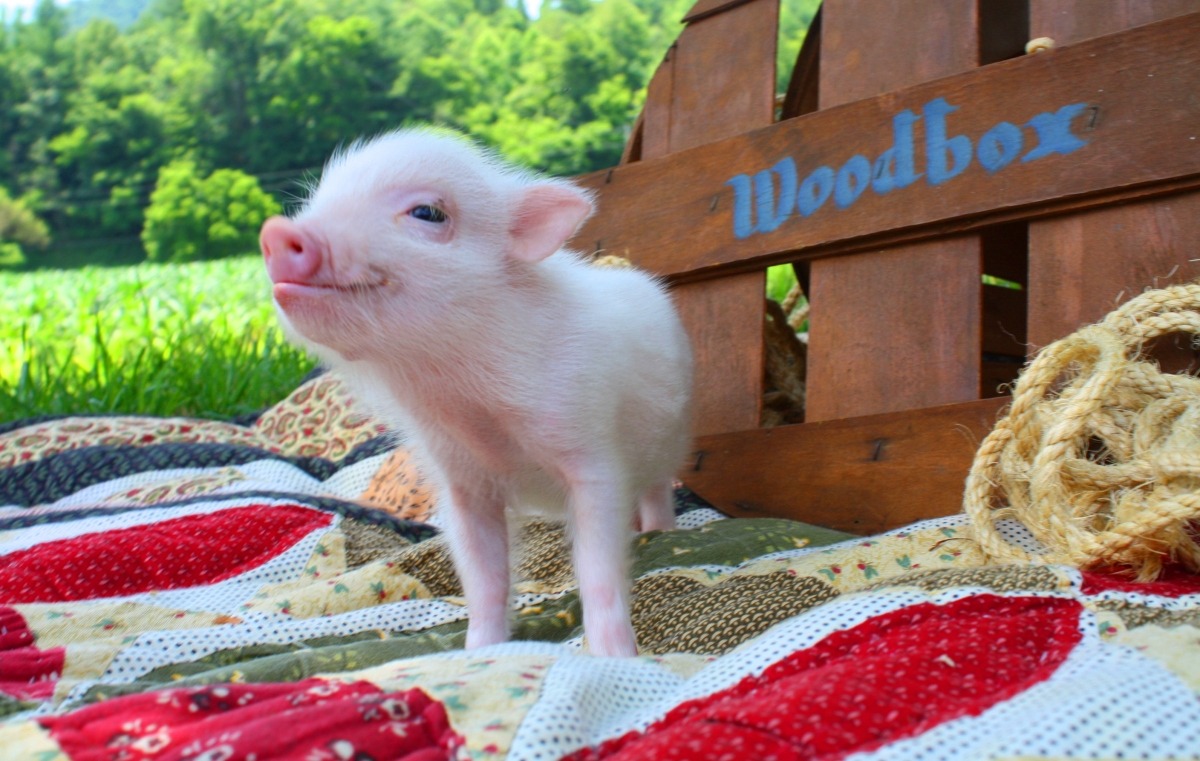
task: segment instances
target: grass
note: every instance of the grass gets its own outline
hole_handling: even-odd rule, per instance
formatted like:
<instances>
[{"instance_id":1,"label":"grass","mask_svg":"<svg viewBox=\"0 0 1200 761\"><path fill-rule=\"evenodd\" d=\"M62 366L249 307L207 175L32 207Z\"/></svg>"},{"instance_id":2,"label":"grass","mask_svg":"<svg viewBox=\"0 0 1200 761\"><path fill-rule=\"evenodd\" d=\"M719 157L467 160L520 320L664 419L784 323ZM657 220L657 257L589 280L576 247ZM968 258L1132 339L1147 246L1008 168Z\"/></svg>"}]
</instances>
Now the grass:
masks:
<instances>
[{"instance_id":1,"label":"grass","mask_svg":"<svg viewBox=\"0 0 1200 761\"><path fill-rule=\"evenodd\" d=\"M313 367L313 362L286 342L278 328L259 256L178 265L143 264L122 268L93 268L0 274L0 422L41 415L85 413L180 415L226 419L265 408L286 396Z\"/></svg>"}]
</instances>

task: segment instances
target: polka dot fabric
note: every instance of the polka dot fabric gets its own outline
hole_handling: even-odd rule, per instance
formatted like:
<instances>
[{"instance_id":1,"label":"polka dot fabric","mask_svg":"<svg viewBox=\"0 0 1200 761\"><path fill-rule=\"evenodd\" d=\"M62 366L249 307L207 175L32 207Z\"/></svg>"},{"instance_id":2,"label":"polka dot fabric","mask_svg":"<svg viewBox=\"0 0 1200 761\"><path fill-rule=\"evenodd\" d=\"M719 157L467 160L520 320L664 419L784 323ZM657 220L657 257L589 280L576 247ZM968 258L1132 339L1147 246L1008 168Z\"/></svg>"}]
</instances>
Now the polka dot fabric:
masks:
<instances>
[{"instance_id":1,"label":"polka dot fabric","mask_svg":"<svg viewBox=\"0 0 1200 761\"><path fill-rule=\"evenodd\" d=\"M588 655L580 602L562 525L534 520L524 528L512 622L519 641L464 653L466 612L430 491L412 456L357 409L335 378L322 375L248 425L177 419L79 418L6 426L0 434L0 758L519 759L538 761L593 759L1186 759L1200 759L1200 580L1175 570L1155 584L1136 584L1118 570L1084 573L1066 567L990 565L976 548L965 520L952 516L871 537L850 537L787 520L727 520L684 487L676 490L679 530L632 537L633 620L642 656L608 660Z\"/></svg>"},{"instance_id":2,"label":"polka dot fabric","mask_svg":"<svg viewBox=\"0 0 1200 761\"><path fill-rule=\"evenodd\" d=\"M827 757L869 750L962 716L979 714L992 705L1048 678L1080 639L1078 620L1082 607L1075 601L1039 598L999 598L981 594L939 606L925 603L877 616L857 626L830 634L813 646L791 654L725 690L674 707L663 720L646 730L579 754L573 758L655 759L701 759L714 747L744 747L769 756L797 758ZM962 637L964 627L989 634L985 637Z\"/></svg>"}]
</instances>

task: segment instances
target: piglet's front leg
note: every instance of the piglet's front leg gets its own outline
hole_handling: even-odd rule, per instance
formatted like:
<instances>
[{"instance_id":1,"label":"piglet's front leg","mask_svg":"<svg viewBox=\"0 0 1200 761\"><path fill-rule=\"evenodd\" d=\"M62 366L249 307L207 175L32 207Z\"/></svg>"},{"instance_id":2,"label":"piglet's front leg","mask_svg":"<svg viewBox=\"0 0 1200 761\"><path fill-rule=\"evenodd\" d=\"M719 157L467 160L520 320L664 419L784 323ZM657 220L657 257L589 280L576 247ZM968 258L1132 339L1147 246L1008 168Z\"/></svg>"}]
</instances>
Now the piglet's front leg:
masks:
<instances>
[{"instance_id":1,"label":"piglet's front leg","mask_svg":"<svg viewBox=\"0 0 1200 761\"><path fill-rule=\"evenodd\" d=\"M633 495L621 475L600 467L581 473L569 480L571 495L571 521L574 563L583 608L584 628L590 653L602 656L632 657L637 655L637 645L630 618L630 585L627 568Z\"/></svg>"},{"instance_id":2,"label":"piglet's front leg","mask_svg":"<svg viewBox=\"0 0 1200 761\"><path fill-rule=\"evenodd\" d=\"M509 636L509 608L510 580L508 546L508 532L503 501L497 496L479 494L453 485L445 496L449 545L456 569L463 586L469 615L466 648L475 648L507 641Z\"/></svg>"}]
</instances>

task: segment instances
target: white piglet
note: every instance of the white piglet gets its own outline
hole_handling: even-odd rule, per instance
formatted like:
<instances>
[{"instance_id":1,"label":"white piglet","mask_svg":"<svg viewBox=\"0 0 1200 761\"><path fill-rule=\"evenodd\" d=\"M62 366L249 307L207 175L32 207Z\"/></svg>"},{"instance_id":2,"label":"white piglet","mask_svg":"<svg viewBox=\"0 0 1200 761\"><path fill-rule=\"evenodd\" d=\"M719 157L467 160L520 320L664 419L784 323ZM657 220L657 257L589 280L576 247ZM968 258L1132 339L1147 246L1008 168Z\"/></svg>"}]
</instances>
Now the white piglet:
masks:
<instances>
[{"instance_id":1,"label":"white piglet","mask_svg":"<svg viewBox=\"0 0 1200 761\"><path fill-rule=\"evenodd\" d=\"M594 267L562 247L593 210L589 194L567 181L538 177L509 166L458 136L425 130L398 131L352 147L329 161L319 185L297 215L267 219L261 231L261 245L281 319L290 336L338 371L386 420L408 433L438 491L438 504L469 609L467 648L508 640L510 599L509 518L520 513L567 515L589 649L596 655L636 655L629 603L628 552L632 529L668 529L674 526L672 479L688 450L691 355L685 332L661 283L637 270Z\"/></svg>"}]
</instances>

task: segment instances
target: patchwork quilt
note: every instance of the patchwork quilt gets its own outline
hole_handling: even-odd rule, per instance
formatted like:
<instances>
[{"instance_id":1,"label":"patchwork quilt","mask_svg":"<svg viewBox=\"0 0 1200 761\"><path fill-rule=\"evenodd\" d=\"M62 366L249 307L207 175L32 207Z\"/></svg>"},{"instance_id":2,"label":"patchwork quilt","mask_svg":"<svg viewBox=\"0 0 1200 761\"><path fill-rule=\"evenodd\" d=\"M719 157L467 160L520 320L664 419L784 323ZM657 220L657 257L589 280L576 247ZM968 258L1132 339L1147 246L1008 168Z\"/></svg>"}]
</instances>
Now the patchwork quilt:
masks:
<instances>
[{"instance_id":1,"label":"patchwork quilt","mask_svg":"<svg viewBox=\"0 0 1200 761\"><path fill-rule=\"evenodd\" d=\"M535 520L524 525L513 643L464 652L466 609L441 535L435 503L408 450L354 404L334 377L321 376L254 420L236 422L116 417L81 417L23 421L0 428L0 759L330 759L554 759L1198 759L1200 750L1200 579L1175 570L1152 584L1060 566L990 565L976 548L963 516L925 522L877 537L851 537L789 520L729 520L682 487L677 491L679 529L634 537L634 621L642 655L632 660L589 656L562 526ZM1015 540L1031 541L1016 524L1008 529Z\"/></svg>"}]
</instances>

